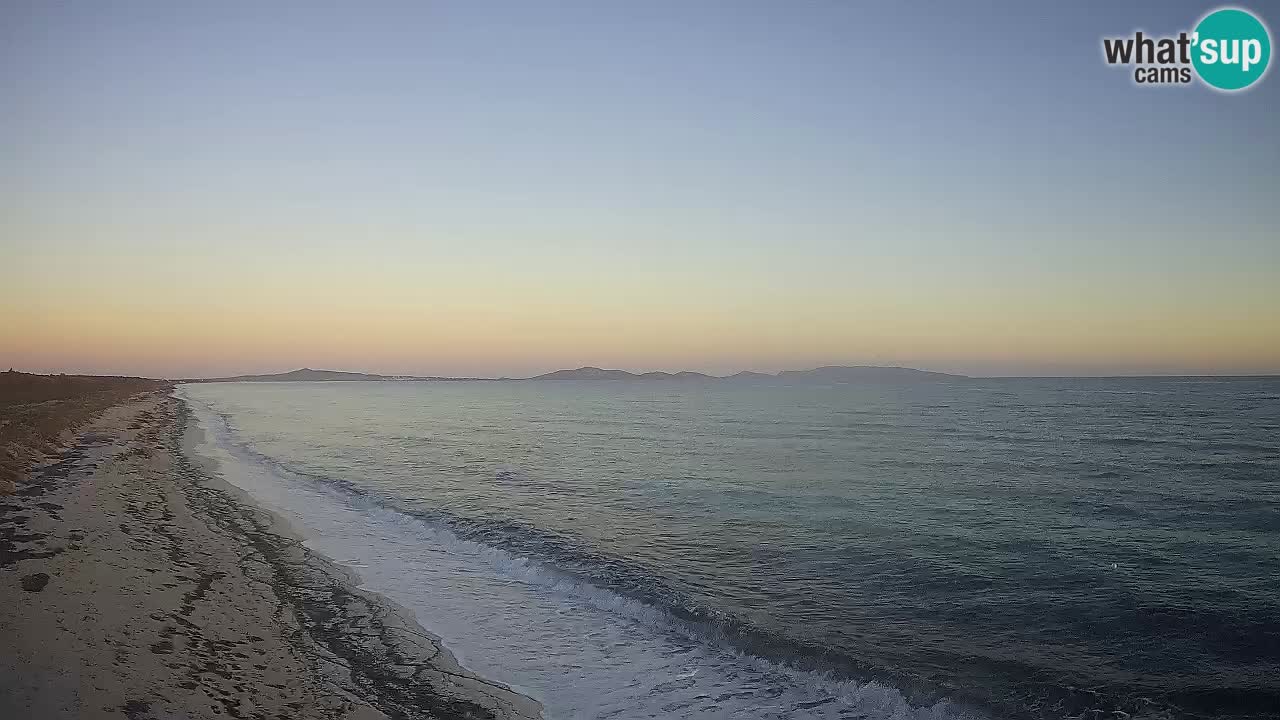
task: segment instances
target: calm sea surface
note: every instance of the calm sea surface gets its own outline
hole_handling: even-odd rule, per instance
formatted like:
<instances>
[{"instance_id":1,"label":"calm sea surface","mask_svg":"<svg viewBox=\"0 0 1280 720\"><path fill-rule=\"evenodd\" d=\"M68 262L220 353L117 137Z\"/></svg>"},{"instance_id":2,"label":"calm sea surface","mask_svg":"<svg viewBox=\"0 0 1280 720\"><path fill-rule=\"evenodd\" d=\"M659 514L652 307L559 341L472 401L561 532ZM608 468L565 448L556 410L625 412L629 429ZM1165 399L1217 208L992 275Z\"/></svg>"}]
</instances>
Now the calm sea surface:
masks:
<instances>
[{"instance_id":1,"label":"calm sea surface","mask_svg":"<svg viewBox=\"0 0 1280 720\"><path fill-rule=\"evenodd\" d=\"M541 699L550 718L730 717L735 718L1048 717L1276 717L1280 710L1280 380L1169 379L992 380L894 385L795 385L541 382L283 383L186 385L179 388L205 437L197 452L218 461L222 474L295 523L312 547L356 570L365 585L409 608L469 667Z\"/></svg>"}]
</instances>

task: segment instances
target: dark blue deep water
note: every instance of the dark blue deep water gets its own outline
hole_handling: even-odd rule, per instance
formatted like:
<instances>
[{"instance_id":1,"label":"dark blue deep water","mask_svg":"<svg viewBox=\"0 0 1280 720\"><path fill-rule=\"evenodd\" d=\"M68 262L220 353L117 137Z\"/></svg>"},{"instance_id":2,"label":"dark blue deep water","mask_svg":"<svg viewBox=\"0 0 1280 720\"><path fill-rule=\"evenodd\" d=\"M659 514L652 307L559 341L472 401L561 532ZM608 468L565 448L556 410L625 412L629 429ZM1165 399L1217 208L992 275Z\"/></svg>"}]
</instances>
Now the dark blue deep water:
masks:
<instances>
[{"instance_id":1,"label":"dark blue deep water","mask_svg":"<svg viewBox=\"0 0 1280 720\"><path fill-rule=\"evenodd\" d=\"M369 585L411 609L471 667L539 697L551 717L1078 717L1261 718L1280 714L1280 379L1160 379L978 380L891 385L797 385L529 382L187 384L178 390L192 405L227 476L294 521L320 550L353 567Z\"/></svg>"}]
</instances>

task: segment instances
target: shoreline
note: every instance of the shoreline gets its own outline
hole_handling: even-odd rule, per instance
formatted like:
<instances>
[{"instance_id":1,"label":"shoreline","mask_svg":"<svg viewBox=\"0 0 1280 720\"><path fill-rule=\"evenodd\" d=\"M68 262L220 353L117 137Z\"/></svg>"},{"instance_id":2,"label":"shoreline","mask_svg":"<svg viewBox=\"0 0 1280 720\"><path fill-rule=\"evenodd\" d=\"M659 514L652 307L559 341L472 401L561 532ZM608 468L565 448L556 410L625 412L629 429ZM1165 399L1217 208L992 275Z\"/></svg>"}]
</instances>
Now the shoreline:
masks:
<instances>
[{"instance_id":1,"label":"shoreline","mask_svg":"<svg viewBox=\"0 0 1280 720\"><path fill-rule=\"evenodd\" d=\"M5 544L0 570L0 633L11 639L12 650L0 662L0 715L19 717L152 717L335 718L536 718L541 712L537 702L469 672L405 610L379 595L359 589L352 573L304 547L287 523L220 478L188 451L198 430L184 402L164 390L125 399L78 430L74 443L18 481L15 494L0 498L0 536Z\"/></svg>"}]
</instances>

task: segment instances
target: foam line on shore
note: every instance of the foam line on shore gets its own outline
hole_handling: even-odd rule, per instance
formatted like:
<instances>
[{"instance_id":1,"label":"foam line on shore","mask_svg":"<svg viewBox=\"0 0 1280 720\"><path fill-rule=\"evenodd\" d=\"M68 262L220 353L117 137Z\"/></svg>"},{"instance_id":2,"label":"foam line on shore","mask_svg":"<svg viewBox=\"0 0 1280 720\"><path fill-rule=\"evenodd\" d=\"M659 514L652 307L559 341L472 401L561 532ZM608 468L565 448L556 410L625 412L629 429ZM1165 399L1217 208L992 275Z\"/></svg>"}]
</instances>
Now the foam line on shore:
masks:
<instances>
[{"instance_id":1,"label":"foam line on shore","mask_svg":"<svg viewBox=\"0 0 1280 720\"><path fill-rule=\"evenodd\" d=\"M358 570L364 585L411 607L428 628L442 636L464 663L544 702L548 717L648 717L659 708L666 717L676 717L807 718L846 717L852 713L871 718L940 718L976 716L973 710L938 698L915 704L890 684L834 677L828 672L799 669L746 652L715 636L715 628L674 615L666 609L586 582L541 561L459 535L449 526L395 508L364 492L352 492L346 483L295 472L245 445L224 416L205 404L190 399L211 443L200 451L218 456L232 483L241 484L257 501L289 516L309 539L308 545Z\"/></svg>"},{"instance_id":2,"label":"foam line on shore","mask_svg":"<svg viewBox=\"0 0 1280 720\"><path fill-rule=\"evenodd\" d=\"M27 476L0 509L6 543L0 575L0 630L11 646L0 661L0 716L68 718L120 713L130 718L305 717L363 720L386 718L533 718L540 712L537 703L467 671L402 609L382 597L355 588L355 577L305 547L285 523L191 461L182 448L195 440L184 403L159 392L115 406L87 427L69 448Z\"/></svg>"}]
</instances>

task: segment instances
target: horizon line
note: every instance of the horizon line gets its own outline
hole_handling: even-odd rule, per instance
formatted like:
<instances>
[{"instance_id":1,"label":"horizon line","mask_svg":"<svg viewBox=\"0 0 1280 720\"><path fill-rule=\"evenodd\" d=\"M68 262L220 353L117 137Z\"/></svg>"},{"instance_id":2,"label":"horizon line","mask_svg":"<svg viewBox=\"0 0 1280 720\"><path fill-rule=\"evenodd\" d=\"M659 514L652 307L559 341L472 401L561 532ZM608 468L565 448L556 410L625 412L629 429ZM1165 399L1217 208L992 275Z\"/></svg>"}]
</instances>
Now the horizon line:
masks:
<instances>
[{"instance_id":1,"label":"horizon line","mask_svg":"<svg viewBox=\"0 0 1280 720\"><path fill-rule=\"evenodd\" d=\"M1215 372L1153 372L1141 371L1126 373L1080 374L966 374L941 370L933 370L903 365L846 365L826 364L803 369L784 369L776 371L743 370L725 375L720 375L690 370L667 371L661 370L635 371L590 365L558 369L527 376L480 376L383 373L360 370L339 370L323 368L300 367L276 372L250 372L231 375L189 376L155 376L92 372L80 373L27 371L11 367L6 371L39 376L96 377L132 378L171 382L179 384L190 382L229 381L239 378L269 377L300 372L316 372L367 376L380 379L368 382L508 382L534 380L560 372L591 371L626 373L638 379L646 376L663 375L674 377L682 374L695 375L711 380L727 380L743 374L777 378L784 373L806 373L824 369L865 369L902 370L968 380L1034 379L1108 379L1201 378L1243 379L1254 378L1280 378L1280 370L1260 372L1231 373ZM327 382L324 380L304 380L295 382Z\"/></svg>"}]
</instances>

